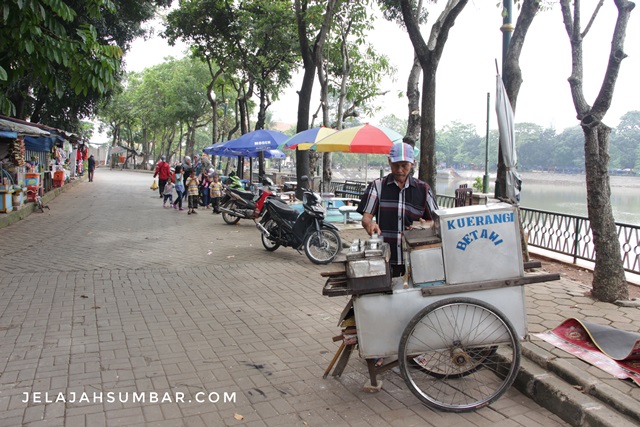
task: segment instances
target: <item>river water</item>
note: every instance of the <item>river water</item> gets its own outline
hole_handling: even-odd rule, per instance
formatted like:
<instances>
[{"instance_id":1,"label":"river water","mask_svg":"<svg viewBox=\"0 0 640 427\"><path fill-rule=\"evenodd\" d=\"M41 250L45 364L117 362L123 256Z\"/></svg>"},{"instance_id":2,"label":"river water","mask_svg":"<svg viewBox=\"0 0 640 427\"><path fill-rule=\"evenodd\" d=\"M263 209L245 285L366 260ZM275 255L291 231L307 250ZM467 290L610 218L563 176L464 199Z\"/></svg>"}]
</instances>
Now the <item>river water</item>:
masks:
<instances>
[{"instance_id":1,"label":"river water","mask_svg":"<svg viewBox=\"0 0 640 427\"><path fill-rule=\"evenodd\" d=\"M548 173L528 173L521 173L523 182L521 196L522 207L587 217L586 196L586 183L584 175L571 175ZM616 222L640 226L640 176L611 176L610 180L612 208ZM483 171L458 171L455 177L445 173L439 173L437 179L437 194L453 196L455 190L461 184L467 184L471 188L474 178L483 176ZM344 170L334 174L334 180L349 179L365 181L364 171L348 171ZM367 181L377 177L381 172L377 169L370 168L367 172ZM493 183L496 179L494 174L490 178L491 188L489 192L493 192Z\"/></svg>"},{"instance_id":2,"label":"river water","mask_svg":"<svg viewBox=\"0 0 640 427\"><path fill-rule=\"evenodd\" d=\"M522 173L521 207L543 210L587 217L586 194L586 183L584 175L569 175L546 173ZM612 208L616 222L636 225L640 225L640 177L634 176L611 176L610 180ZM438 177L437 184L438 194L453 195L455 190L461 183L467 183L470 187L474 176L481 176L482 172L464 172L462 177L449 179ZM491 176L489 181L495 181L495 177Z\"/></svg>"}]
</instances>

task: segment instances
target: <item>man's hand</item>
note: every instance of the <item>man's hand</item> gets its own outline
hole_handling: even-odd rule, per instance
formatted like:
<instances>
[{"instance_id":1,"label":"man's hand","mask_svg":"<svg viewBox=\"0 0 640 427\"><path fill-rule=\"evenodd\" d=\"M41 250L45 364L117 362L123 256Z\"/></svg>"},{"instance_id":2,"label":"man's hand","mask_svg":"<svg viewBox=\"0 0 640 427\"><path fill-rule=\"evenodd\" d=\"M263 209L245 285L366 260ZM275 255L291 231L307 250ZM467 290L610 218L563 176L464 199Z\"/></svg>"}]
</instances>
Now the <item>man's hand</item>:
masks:
<instances>
[{"instance_id":1,"label":"man's hand","mask_svg":"<svg viewBox=\"0 0 640 427\"><path fill-rule=\"evenodd\" d=\"M364 213L363 216L361 223L363 227L369 235L371 235L375 233L379 235L381 235L381 231L378 225L374 220L373 222L373 215L368 213Z\"/></svg>"}]
</instances>

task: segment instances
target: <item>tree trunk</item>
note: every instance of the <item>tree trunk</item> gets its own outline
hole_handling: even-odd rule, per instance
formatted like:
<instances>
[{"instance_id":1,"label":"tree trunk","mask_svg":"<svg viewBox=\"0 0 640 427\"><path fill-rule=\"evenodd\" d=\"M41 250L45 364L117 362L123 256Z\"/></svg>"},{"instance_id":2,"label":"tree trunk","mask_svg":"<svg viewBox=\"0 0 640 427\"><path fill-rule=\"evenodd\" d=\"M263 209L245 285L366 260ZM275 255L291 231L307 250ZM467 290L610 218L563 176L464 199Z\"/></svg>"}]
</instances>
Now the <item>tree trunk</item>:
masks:
<instances>
[{"instance_id":1,"label":"tree trunk","mask_svg":"<svg viewBox=\"0 0 640 427\"><path fill-rule=\"evenodd\" d=\"M608 170L609 164L609 145L610 129L602 121L611 103L622 60L627 56L624 52L624 42L628 20L635 4L626 0L615 0L618 15L612 38L610 55L604 79L599 93L592 107L587 103L583 90L583 66L582 43L603 2L597 5L589 23L584 31L581 29L580 0L573 0L573 14L570 0L561 0L561 9L566 30L571 44L572 64L572 73L568 80L570 85L573 101L585 138L585 161L587 192L587 205L596 256L592 287L594 297L605 302L612 302L619 299L628 299L629 295L621 255L620 244L610 203L610 191Z\"/></svg>"},{"instance_id":2,"label":"tree trunk","mask_svg":"<svg viewBox=\"0 0 640 427\"><path fill-rule=\"evenodd\" d=\"M420 62L416 54L414 52L413 64L407 80L408 117L407 132L402 141L415 147L419 141L421 124L420 103L420 73L421 69ZM415 18L419 16L422 9L423 1L419 0L416 9Z\"/></svg>"},{"instance_id":3,"label":"tree trunk","mask_svg":"<svg viewBox=\"0 0 640 427\"><path fill-rule=\"evenodd\" d=\"M419 178L428 183L435 193L436 187L437 161L435 154L436 134L435 121L436 71L451 28L454 24L457 17L467 4L469 0L449 0L444 10L432 27L429 41L429 45L424 41L416 18L413 13L410 0L400 0L403 18L416 55L421 65L423 74L421 131L420 142L420 161Z\"/></svg>"},{"instance_id":4,"label":"tree trunk","mask_svg":"<svg viewBox=\"0 0 640 427\"><path fill-rule=\"evenodd\" d=\"M436 192L436 178L437 172L436 149L435 107L436 95L436 71L429 63L428 66L423 68L423 82L421 110L422 110L421 119L420 148L420 165L418 173L419 179L427 182L434 192Z\"/></svg>"},{"instance_id":5,"label":"tree trunk","mask_svg":"<svg viewBox=\"0 0 640 427\"><path fill-rule=\"evenodd\" d=\"M299 98L296 133L309 129L309 118L311 98L317 63L322 62L322 51L326 37L330 29L333 16L333 11L337 0L328 0L322 26L316 38L312 49L309 43L307 29L307 22L306 18L308 2L307 0L295 0L295 10L300 48L304 70L302 86L298 93ZM302 176L309 175L309 150L300 150L296 148L296 174L298 182L301 182ZM303 193L299 185L296 196L301 199Z\"/></svg>"},{"instance_id":6,"label":"tree trunk","mask_svg":"<svg viewBox=\"0 0 640 427\"><path fill-rule=\"evenodd\" d=\"M407 83L408 113L408 122L407 131L403 141L413 146L415 146L419 139L421 123L420 104L420 87L419 89L421 67L417 56L414 56L413 65L410 72Z\"/></svg>"},{"instance_id":7,"label":"tree trunk","mask_svg":"<svg viewBox=\"0 0 640 427\"><path fill-rule=\"evenodd\" d=\"M587 205L596 256L593 280L593 296L602 301L612 302L621 299L629 299L628 286L626 282L621 255L620 246L610 201L610 181L608 172L609 162L609 140L611 129L602 123L593 128L583 127L585 138L585 165L587 188Z\"/></svg>"}]
</instances>

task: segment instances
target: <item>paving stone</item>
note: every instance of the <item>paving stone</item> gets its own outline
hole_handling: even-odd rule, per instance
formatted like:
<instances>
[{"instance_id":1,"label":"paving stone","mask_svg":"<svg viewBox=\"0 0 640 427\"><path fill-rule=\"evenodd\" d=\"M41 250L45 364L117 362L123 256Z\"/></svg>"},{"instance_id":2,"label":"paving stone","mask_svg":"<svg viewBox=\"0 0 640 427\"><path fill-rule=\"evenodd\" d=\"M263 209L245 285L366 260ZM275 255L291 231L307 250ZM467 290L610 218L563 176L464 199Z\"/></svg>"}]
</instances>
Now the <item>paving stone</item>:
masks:
<instances>
[{"instance_id":1,"label":"paving stone","mask_svg":"<svg viewBox=\"0 0 640 427\"><path fill-rule=\"evenodd\" d=\"M319 274L331 267L313 265L304 255L285 247L269 253L262 246L253 222L243 220L236 226L226 225L218 215L198 215L193 218L162 208L157 196L149 191L150 173L97 169L95 183L78 182L50 202L51 210L42 215L32 215L0 231L5 242L38 241L37 245L0 246L0 412L3 419L39 425L109 425L227 425L272 426L313 425L378 426L399 425L496 426L567 425L563 421L513 388L490 407L471 414L440 413L423 406L411 393L397 374L390 372L381 375L385 385L379 394L365 394L361 389L367 378L366 364L354 353L341 379L321 377L338 346L330 338L340 332L335 323L348 298L327 298L320 294L325 281ZM580 284L563 280L526 288L530 332L555 327L566 314L599 313L607 309L610 324L639 324L638 310L593 303ZM197 393L235 393L236 401L168 403L101 403L33 406L20 402L20 391L55 391L181 393L193 401ZM343 232L345 242L365 233L356 229ZM38 259L17 272L13 266L25 259ZM244 420L235 420L234 414L243 414ZM554 356L568 358L559 350Z\"/></svg>"}]
</instances>

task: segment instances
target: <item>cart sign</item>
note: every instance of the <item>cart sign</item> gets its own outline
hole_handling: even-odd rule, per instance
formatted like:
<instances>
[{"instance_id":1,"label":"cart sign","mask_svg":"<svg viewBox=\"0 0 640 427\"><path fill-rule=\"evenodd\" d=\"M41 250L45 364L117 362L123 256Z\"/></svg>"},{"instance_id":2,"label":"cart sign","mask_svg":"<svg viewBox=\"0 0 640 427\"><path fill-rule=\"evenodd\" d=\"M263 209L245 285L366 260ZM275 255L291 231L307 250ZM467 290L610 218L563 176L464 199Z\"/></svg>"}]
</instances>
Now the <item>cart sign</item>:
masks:
<instances>
[{"instance_id":1,"label":"cart sign","mask_svg":"<svg viewBox=\"0 0 640 427\"><path fill-rule=\"evenodd\" d=\"M447 284L455 284L517 278L524 276L519 232L518 215L515 207L506 203L489 204L438 210L435 214L442 241L446 280Z\"/></svg>"}]
</instances>

